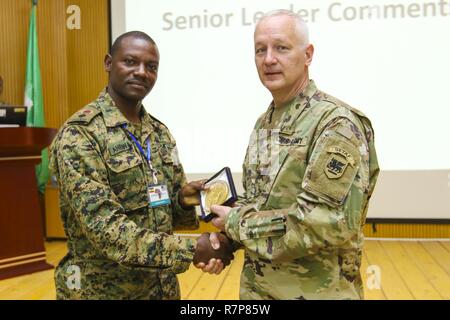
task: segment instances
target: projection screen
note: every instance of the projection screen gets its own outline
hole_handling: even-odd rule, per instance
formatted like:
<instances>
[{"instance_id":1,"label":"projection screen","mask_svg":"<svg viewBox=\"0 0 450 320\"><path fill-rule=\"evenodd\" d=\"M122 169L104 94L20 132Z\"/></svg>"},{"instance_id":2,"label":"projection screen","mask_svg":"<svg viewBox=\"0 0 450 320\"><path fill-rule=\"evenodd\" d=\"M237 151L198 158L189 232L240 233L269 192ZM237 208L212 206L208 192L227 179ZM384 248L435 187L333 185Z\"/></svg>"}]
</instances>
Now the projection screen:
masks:
<instances>
[{"instance_id":1,"label":"projection screen","mask_svg":"<svg viewBox=\"0 0 450 320\"><path fill-rule=\"evenodd\" d=\"M382 170L369 212L370 218L429 219L450 219L450 149L448 141L450 137L450 99L448 87L450 82L450 42L447 34L450 29L450 1L376 0L331 1L321 0L287 1L281 0L262 1L254 0L229 1L225 0L111 0L112 41L124 31L141 30L149 34L157 43L161 57L157 84L144 102L146 109L167 125L176 139L181 160L189 178L205 177L228 165L240 184L241 166L253 126L258 116L266 110L271 101L271 95L259 81L253 59L253 33L255 23L264 12L275 9L290 9L300 14L309 25L310 40L316 48L310 74L320 89L346 102L364 112L373 123L380 166Z\"/></svg>"}]
</instances>

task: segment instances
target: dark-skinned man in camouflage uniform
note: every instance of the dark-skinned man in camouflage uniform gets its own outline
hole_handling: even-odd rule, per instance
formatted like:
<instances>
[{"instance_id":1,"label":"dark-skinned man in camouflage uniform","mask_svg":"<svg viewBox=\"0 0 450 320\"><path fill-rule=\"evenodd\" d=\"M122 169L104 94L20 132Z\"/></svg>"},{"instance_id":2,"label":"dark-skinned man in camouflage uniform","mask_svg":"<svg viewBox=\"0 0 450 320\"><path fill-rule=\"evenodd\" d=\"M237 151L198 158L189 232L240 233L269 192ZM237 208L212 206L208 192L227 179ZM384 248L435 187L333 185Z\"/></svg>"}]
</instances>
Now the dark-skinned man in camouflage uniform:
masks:
<instances>
[{"instance_id":1,"label":"dark-skinned man in camouflage uniform","mask_svg":"<svg viewBox=\"0 0 450 320\"><path fill-rule=\"evenodd\" d=\"M60 188L60 204L61 214L68 240L68 252L56 268L55 280L58 299L180 299L180 293L176 274L183 272L188 268L196 252L196 240L173 235L173 227L198 228L198 221L193 205L198 205L197 194L204 187L198 181L187 184L182 166L178 161L175 141L166 126L146 112L141 103L142 99L149 93L156 82L159 64L159 53L155 42L145 33L134 31L122 35L115 42L105 58L105 68L109 75L108 86L97 99L77 112L62 126L51 147L51 168ZM197 265L205 272L220 273L224 266L225 261L213 258Z\"/></svg>"}]
</instances>

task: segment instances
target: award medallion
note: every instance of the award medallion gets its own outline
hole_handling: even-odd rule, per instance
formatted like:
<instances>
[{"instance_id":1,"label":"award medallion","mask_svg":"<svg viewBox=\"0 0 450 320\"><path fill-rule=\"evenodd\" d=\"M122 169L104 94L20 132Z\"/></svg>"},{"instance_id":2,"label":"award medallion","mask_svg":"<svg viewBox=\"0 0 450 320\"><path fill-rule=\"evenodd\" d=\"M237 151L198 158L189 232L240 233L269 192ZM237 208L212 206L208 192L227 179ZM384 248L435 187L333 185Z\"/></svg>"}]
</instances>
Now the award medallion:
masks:
<instances>
[{"instance_id":1,"label":"award medallion","mask_svg":"<svg viewBox=\"0 0 450 320\"><path fill-rule=\"evenodd\" d=\"M210 185L208 190L206 191L205 200L205 205L207 210L210 211L210 207L213 205L220 205L224 203L226 201L228 197L229 189L227 183L223 181L217 181Z\"/></svg>"},{"instance_id":2,"label":"award medallion","mask_svg":"<svg viewBox=\"0 0 450 320\"><path fill-rule=\"evenodd\" d=\"M238 199L231 172L229 168L226 167L221 170L215 174L205 182L205 186L208 189L200 191L200 199L201 217L203 221L207 222L214 218L215 214L211 212L211 205L219 205L230 206Z\"/></svg>"}]
</instances>

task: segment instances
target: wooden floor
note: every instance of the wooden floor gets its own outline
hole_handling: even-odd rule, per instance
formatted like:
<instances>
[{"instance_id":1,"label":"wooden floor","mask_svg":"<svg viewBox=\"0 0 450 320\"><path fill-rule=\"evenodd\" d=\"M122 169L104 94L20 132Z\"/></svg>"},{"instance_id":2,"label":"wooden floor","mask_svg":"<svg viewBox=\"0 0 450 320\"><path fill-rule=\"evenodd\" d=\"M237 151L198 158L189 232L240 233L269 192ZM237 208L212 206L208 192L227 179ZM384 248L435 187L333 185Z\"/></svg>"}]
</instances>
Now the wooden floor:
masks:
<instances>
[{"instance_id":1,"label":"wooden floor","mask_svg":"<svg viewBox=\"0 0 450 320\"><path fill-rule=\"evenodd\" d=\"M450 300L450 241L393 241L367 240L365 244L363 262L361 270L364 282L373 288L365 287L365 298L370 300L377 299L443 299ZM243 259L243 251L239 250L232 264L219 275L213 275L205 274L192 266L189 270L179 276L182 298L186 300L203 299L238 299L239 291L239 280ZM32 274L0 281L0 299L55 299L55 290L52 270ZM55 241L46 243L48 262L55 265L64 255L66 251L65 241ZM371 270L380 270L381 280L381 287L377 289L372 287L376 282Z\"/></svg>"}]
</instances>

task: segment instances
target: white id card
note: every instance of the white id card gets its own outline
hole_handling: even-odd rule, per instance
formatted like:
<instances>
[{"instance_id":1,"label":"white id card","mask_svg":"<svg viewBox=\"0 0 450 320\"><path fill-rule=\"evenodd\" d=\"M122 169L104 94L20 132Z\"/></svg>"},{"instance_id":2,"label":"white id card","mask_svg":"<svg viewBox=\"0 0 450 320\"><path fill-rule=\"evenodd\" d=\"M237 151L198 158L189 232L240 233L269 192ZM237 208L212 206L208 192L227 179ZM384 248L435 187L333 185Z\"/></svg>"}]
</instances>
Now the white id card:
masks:
<instances>
[{"instance_id":1,"label":"white id card","mask_svg":"<svg viewBox=\"0 0 450 320\"><path fill-rule=\"evenodd\" d=\"M151 185L148 187L148 191L149 203L150 207L157 207L165 205L169 205L171 203L168 192L167 185L163 184L159 184L161 185Z\"/></svg>"}]
</instances>

